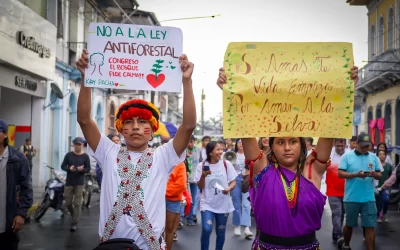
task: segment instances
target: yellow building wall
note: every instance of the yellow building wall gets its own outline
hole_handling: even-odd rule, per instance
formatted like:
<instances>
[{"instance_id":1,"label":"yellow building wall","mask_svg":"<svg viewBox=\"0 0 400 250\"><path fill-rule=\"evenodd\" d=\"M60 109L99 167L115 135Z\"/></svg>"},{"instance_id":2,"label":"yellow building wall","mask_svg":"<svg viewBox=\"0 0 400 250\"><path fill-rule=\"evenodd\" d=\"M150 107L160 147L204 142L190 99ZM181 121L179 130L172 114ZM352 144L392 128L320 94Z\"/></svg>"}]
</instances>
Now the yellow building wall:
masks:
<instances>
[{"instance_id":1,"label":"yellow building wall","mask_svg":"<svg viewBox=\"0 0 400 250\"><path fill-rule=\"evenodd\" d=\"M378 104L382 104L382 117L385 118L385 105L388 100L392 101L391 102L391 107L392 111L391 116L391 136L393 145L400 145L400 142L395 142L396 128L396 115L395 111L397 98L400 97L400 84L378 93L370 94L366 95L365 108L366 112L365 113L365 120L368 121L367 116L368 114L368 110L371 106L373 109L373 119L376 119L376 108ZM365 131L368 131L368 122L366 124Z\"/></svg>"},{"instance_id":2,"label":"yellow building wall","mask_svg":"<svg viewBox=\"0 0 400 250\"><path fill-rule=\"evenodd\" d=\"M396 100L400 95L400 85L398 85L390 88L386 89L381 92L375 93L373 94L369 93L366 98L366 101L365 106L367 110L369 107L373 107L375 111L376 106L380 103L385 104L387 100Z\"/></svg>"},{"instance_id":3,"label":"yellow building wall","mask_svg":"<svg viewBox=\"0 0 400 250\"><path fill-rule=\"evenodd\" d=\"M371 33L370 35L372 25L376 26L375 27L375 55L378 55L379 33L379 21L381 16L383 16L384 20L384 51L387 50L388 45L387 40L388 42L388 23L389 9L392 7L394 11L395 24L396 24L397 23L397 19L396 0L385 0L380 2L377 8L373 10L370 10L368 14L369 25L368 38L368 44L370 41ZM395 25L394 30L394 36L396 36L396 25ZM371 51L369 51L369 55L371 55ZM371 50L371 48L368 49Z\"/></svg>"}]
</instances>

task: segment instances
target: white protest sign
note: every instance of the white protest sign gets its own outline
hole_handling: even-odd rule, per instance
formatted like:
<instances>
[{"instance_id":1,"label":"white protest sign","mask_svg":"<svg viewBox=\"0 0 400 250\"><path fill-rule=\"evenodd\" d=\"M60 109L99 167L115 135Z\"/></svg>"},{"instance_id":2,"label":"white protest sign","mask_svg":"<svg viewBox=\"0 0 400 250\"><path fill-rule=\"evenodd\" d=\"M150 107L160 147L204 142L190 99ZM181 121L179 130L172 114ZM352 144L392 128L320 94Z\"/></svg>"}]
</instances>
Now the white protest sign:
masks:
<instances>
[{"instance_id":1,"label":"white protest sign","mask_svg":"<svg viewBox=\"0 0 400 250\"><path fill-rule=\"evenodd\" d=\"M112 88L136 90L146 90L170 92L181 92L182 80L182 72L180 67L179 58L182 54L183 37L180 29L172 27L152 26L110 23L91 23L88 30L88 40L89 66L85 71L85 86L99 88Z\"/></svg>"}]
</instances>

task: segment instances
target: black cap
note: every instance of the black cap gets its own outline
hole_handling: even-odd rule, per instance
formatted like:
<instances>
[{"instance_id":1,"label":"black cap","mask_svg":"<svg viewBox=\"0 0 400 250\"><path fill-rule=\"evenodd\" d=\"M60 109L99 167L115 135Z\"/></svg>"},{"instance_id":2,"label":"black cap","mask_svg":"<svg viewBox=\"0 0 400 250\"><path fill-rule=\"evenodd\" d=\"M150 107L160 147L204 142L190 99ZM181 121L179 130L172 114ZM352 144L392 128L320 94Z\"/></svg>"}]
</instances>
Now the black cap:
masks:
<instances>
[{"instance_id":1,"label":"black cap","mask_svg":"<svg viewBox=\"0 0 400 250\"><path fill-rule=\"evenodd\" d=\"M0 120L0 132L2 132L7 133L8 131L8 127L7 123L3 120Z\"/></svg>"},{"instance_id":2,"label":"black cap","mask_svg":"<svg viewBox=\"0 0 400 250\"><path fill-rule=\"evenodd\" d=\"M352 142L357 142L357 136L352 136L350 140Z\"/></svg>"},{"instance_id":3,"label":"black cap","mask_svg":"<svg viewBox=\"0 0 400 250\"><path fill-rule=\"evenodd\" d=\"M82 138L81 137L77 137L73 140L73 144L84 144L84 142Z\"/></svg>"},{"instance_id":4,"label":"black cap","mask_svg":"<svg viewBox=\"0 0 400 250\"><path fill-rule=\"evenodd\" d=\"M365 133L362 133L358 135L357 142L361 147L369 146L373 146L372 145L371 139L369 135Z\"/></svg>"}]
</instances>

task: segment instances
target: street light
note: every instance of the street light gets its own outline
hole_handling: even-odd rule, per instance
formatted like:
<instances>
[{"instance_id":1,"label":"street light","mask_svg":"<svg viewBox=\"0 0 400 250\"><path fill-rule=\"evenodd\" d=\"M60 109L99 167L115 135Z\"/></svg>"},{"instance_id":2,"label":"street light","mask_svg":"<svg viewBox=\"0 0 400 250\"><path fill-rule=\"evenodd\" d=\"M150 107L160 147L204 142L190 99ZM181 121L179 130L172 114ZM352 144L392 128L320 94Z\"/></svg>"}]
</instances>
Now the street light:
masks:
<instances>
[{"instance_id":1,"label":"street light","mask_svg":"<svg viewBox=\"0 0 400 250\"><path fill-rule=\"evenodd\" d=\"M160 23L165 22L174 21L185 20L200 19L209 18L213 18L221 16L220 14L216 14L218 15L205 16L193 17L179 18L173 19L169 19L161 21L159 21Z\"/></svg>"}]
</instances>

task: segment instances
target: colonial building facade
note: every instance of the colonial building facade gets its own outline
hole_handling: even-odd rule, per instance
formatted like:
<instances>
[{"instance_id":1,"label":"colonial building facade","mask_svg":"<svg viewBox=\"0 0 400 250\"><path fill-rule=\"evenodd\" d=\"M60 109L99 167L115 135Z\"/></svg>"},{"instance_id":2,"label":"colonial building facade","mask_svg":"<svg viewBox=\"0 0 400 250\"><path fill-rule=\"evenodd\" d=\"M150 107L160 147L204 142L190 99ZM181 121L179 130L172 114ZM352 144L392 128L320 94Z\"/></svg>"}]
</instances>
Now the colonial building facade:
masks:
<instances>
[{"instance_id":1,"label":"colonial building facade","mask_svg":"<svg viewBox=\"0 0 400 250\"><path fill-rule=\"evenodd\" d=\"M6 49L0 50L0 59L6 63L0 65L0 117L10 123L10 129L13 134L13 144L17 147L21 146L27 137L32 137L32 144L37 150L37 156L33 159L34 168L32 173L34 186L43 186L50 175L45 165L49 165L59 169L65 154L73 148L72 141L76 136L83 136L77 121L77 100L79 95L81 80L81 75L75 64L83 49L87 47L87 31L91 22L106 22L149 25L161 25L153 13L144 11L138 9L139 5L136 0L107 0L103 1L81 0L56 0L52 1L42 0L3 0L4 4L0 6L0 30L0 42ZM165 121L171 121L177 125L181 122L181 113L179 109L179 95L147 91L119 92L109 89L92 89L92 117L96 122L101 132L105 134L115 134L114 114L119 105L129 99L136 98L142 98L152 102L159 107L162 113L161 119ZM171 100L177 100L175 107Z\"/></svg>"},{"instance_id":2,"label":"colonial building facade","mask_svg":"<svg viewBox=\"0 0 400 250\"><path fill-rule=\"evenodd\" d=\"M370 133L373 138L375 145L381 142L386 142L389 147L400 146L400 38L400 0L346 0L350 5L357 6L365 6L368 10L368 28L369 32L368 41L369 47L368 62L360 71L360 80L356 88L356 96L358 100L356 108L359 112L360 116L359 123L355 125L358 132L365 131ZM392 159L398 162L400 157L396 154L392 154Z\"/></svg>"}]
</instances>

